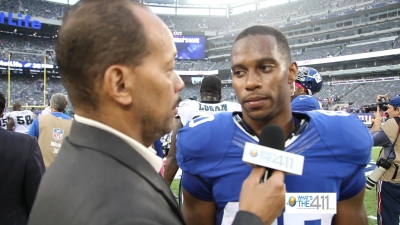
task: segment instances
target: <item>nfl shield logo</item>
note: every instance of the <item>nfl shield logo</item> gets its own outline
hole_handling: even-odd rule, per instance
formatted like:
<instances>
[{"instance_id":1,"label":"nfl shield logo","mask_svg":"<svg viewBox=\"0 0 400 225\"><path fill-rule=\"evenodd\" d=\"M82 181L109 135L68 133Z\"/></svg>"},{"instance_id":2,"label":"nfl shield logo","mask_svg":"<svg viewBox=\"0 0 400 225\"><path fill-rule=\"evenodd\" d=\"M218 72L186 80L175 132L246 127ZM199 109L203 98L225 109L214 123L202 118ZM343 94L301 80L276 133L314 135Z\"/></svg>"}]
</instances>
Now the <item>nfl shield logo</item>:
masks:
<instances>
[{"instance_id":1,"label":"nfl shield logo","mask_svg":"<svg viewBox=\"0 0 400 225\"><path fill-rule=\"evenodd\" d=\"M53 138L56 140L62 140L63 135L64 131L62 129L58 128L54 128L53 131Z\"/></svg>"}]
</instances>

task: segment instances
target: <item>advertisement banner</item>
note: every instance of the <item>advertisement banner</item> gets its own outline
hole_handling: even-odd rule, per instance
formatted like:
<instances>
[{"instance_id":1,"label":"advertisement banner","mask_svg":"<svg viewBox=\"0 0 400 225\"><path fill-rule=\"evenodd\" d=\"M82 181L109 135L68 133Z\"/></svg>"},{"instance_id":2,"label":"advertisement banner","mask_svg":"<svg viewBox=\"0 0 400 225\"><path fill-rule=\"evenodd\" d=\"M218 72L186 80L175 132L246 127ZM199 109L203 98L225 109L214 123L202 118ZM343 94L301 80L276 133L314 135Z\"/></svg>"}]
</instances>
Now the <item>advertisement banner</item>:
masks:
<instances>
[{"instance_id":1,"label":"advertisement banner","mask_svg":"<svg viewBox=\"0 0 400 225\"><path fill-rule=\"evenodd\" d=\"M32 63L20 61L16 61L0 60L0 66L7 67L9 66L13 68L19 68L38 69L44 69L42 68L50 69L54 69L58 68L56 65L48 64Z\"/></svg>"},{"instance_id":2,"label":"advertisement banner","mask_svg":"<svg viewBox=\"0 0 400 225\"><path fill-rule=\"evenodd\" d=\"M374 114L372 113L355 113L354 115L358 116L360 120L361 119L364 122L370 123L372 122L372 118L374 118Z\"/></svg>"},{"instance_id":3,"label":"advertisement banner","mask_svg":"<svg viewBox=\"0 0 400 225\"><path fill-rule=\"evenodd\" d=\"M0 24L6 24L11 26L15 26L28 28L32 28L38 30L40 30L42 25L40 21L36 20L31 20L31 16L29 15L25 15L25 16L21 14L17 14L17 20L14 19L15 16L16 15L11 12L8 12L8 14L3 13L5 12L0 12Z\"/></svg>"},{"instance_id":4,"label":"advertisement banner","mask_svg":"<svg viewBox=\"0 0 400 225\"><path fill-rule=\"evenodd\" d=\"M189 60L201 60L205 58L205 37L203 36L174 36L173 40L176 46L178 53L176 57L176 59Z\"/></svg>"}]
</instances>

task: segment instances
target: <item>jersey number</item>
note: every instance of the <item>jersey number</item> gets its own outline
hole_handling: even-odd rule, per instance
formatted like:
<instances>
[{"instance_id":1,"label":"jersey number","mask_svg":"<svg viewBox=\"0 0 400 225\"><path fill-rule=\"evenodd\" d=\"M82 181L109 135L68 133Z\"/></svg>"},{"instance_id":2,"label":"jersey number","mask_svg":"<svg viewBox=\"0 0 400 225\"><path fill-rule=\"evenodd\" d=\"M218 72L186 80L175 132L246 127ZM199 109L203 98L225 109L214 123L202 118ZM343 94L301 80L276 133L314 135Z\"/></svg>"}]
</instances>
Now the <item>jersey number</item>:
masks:
<instances>
[{"instance_id":1,"label":"jersey number","mask_svg":"<svg viewBox=\"0 0 400 225\"><path fill-rule=\"evenodd\" d=\"M319 83L322 81L321 75L318 73L317 72L314 76L316 82Z\"/></svg>"},{"instance_id":2,"label":"jersey number","mask_svg":"<svg viewBox=\"0 0 400 225\"><path fill-rule=\"evenodd\" d=\"M194 127L206 122L209 122L214 120L214 115L212 114L209 115L201 117L199 117L190 121L189 123L189 127L193 128Z\"/></svg>"},{"instance_id":3,"label":"jersey number","mask_svg":"<svg viewBox=\"0 0 400 225\"><path fill-rule=\"evenodd\" d=\"M27 116L19 116L15 117L17 118L17 123L20 125L25 125L23 124L30 125L32 123L31 116L29 115L25 115Z\"/></svg>"},{"instance_id":4,"label":"jersey number","mask_svg":"<svg viewBox=\"0 0 400 225\"><path fill-rule=\"evenodd\" d=\"M7 123L7 119L2 119L2 126L5 127Z\"/></svg>"}]
</instances>

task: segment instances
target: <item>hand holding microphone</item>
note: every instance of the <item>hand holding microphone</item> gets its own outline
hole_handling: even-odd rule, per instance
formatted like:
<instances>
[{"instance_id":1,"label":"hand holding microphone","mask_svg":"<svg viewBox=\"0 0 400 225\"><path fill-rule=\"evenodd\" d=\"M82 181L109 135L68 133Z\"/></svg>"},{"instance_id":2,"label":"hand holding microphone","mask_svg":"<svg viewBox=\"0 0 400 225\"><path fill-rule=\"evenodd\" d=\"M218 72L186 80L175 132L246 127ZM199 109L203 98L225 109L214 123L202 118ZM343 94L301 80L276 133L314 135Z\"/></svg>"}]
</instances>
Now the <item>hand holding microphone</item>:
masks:
<instances>
[{"instance_id":1,"label":"hand holding microphone","mask_svg":"<svg viewBox=\"0 0 400 225\"><path fill-rule=\"evenodd\" d=\"M260 183L260 178L266 173L266 169L262 167L254 168L242 185L242 190L240 194L239 205L239 210L249 212L254 214L261 219L262 223L266 225L270 225L275 219L281 215L283 210L285 206L285 197L286 191L284 183L284 173L280 171L274 171L270 177L266 182Z\"/></svg>"},{"instance_id":2,"label":"hand holding microphone","mask_svg":"<svg viewBox=\"0 0 400 225\"><path fill-rule=\"evenodd\" d=\"M284 151L285 147L286 136L283 130L280 126L272 124L264 127L261 132L259 143L259 145L268 147L274 149ZM267 168L265 173L263 177L261 178L261 182L265 182L271 175L274 170L274 169Z\"/></svg>"},{"instance_id":3,"label":"hand holding microphone","mask_svg":"<svg viewBox=\"0 0 400 225\"><path fill-rule=\"evenodd\" d=\"M282 128L277 125L270 124L264 127L261 132L260 138L259 145L247 142L245 146L242 159L249 164L254 167L263 167L267 169L265 175L261 177L261 182L265 182L269 178L272 171L277 170L296 175L302 175L303 168L304 162L304 156L295 154L288 152L284 151L285 148L286 136ZM289 141L293 141L296 137Z\"/></svg>"}]
</instances>

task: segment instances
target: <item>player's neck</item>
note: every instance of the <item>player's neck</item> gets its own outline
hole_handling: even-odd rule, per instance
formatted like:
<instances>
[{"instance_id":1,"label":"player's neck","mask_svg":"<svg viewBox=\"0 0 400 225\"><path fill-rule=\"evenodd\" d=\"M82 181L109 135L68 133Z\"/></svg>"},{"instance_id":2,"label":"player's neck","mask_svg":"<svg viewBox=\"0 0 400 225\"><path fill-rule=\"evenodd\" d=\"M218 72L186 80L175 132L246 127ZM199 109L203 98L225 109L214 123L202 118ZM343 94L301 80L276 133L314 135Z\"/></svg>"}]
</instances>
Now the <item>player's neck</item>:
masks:
<instances>
[{"instance_id":1,"label":"player's neck","mask_svg":"<svg viewBox=\"0 0 400 225\"><path fill-rule=\"evenodd\" d=\"M290 137L291 134L295 126L295 123L293 117L291 113L283 116L281 115L270 120L254 120L249 117L245 114L243 112L243 120L246 124L248 126L255 132L258 137L260 136L262 130L266 125L271 124L275 124L281 127L284 131L286 135L286 137Z\"/></svg>"},{"instance_id":2,"label":"player's neck","mask_svg":"<svg viewBox=\"0 0 400 225\"><path fill-rule=\"evenodd\" d=\"M219 103L220 101L217 97L213 96L202 96L201 98L201 102L204 103Z\"/></svg>"}]
</instances>

